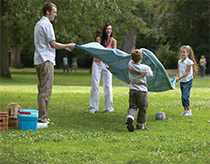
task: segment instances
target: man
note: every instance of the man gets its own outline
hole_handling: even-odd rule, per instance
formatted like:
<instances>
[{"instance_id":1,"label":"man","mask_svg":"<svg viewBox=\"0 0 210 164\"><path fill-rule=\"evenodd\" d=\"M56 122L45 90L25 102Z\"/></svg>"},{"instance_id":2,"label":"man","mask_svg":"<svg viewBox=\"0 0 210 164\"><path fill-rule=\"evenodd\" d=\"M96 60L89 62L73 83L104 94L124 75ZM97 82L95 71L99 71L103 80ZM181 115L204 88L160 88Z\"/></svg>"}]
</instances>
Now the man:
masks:
<instances>
[{"instance_id":1,"label":"man","mask_svg":"<svg viewBox=\"0 0 210 164\"><path fill-rule=\"evenodd\" d=\"M204 55L202 55L199 62L200 68L200 76L203 77L205 76L206 71L206 67L207 63L206 59Z\"/></svg>"},{"instance_id":2,"label":"man","mask_svg":"<svg viewBox=\"0 0 210 164\"><path fill-rule=\"evenodd\" d=\"M69 66L68 61L68 57L65 55L63 58L63 72L69 72Z\"/></svg>"},{"instance_id":3,"label":"man","mask_svg":"<svg viewBox=\"0 0 210 164\"><path fill-rule=\"evenodd\" d=\"M76 43L72 43L64 44L56 42L53 26L51 23L55 18L57 15L57 9L56 5L50 2L48 2L44 4L43 9L43 15L41 19L36 23L34 30L34 43L35 47L34 58L34 64L36 65L36 69L38 78L38 99L39 119L39 123L43 123L48 124L48 105L49 99L51 95L53 80L54 76L55 54L55 49L66 49L70 50L74 48L75 44Z\"/></svg>"}]
</instances>

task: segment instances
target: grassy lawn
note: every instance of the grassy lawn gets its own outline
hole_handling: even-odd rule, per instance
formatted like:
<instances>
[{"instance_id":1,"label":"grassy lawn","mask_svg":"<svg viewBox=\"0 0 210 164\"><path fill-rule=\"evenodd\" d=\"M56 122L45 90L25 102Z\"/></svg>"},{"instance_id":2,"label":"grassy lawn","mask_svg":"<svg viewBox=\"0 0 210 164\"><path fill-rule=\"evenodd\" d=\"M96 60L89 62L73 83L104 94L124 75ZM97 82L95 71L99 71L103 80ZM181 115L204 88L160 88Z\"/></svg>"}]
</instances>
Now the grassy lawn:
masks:
<instances>
[{"instance_id":1,"label":"grassy lawn","mask_svg":"<svg viewBox=\"0 0 210 164\"><path fill-rule=\"evenodd\" d=\"M102 88L100 103L100 112L96 114L87 113L90 87L90 75L87 71L65 74L58 70L55 75L55 79L52 96L49 108L49 115L54 124L50 125L48 129L43 129L36 132L13 130L4 133L0 133L0 164L75 164L79 163L88 164L119 164L155 164L164 163L171 164L175 163L184 164L210 164L210 126L207 122L210 117L210 77L194 80L191 96L191 103L193 114L192 118L186 118L181 116L182 108L180 98L180 91L178 85L176 90L158 93L150 93L149 97L148 120L148 125L150 129L147 131L136 131L130 134L125 127L125 118L128 106L128 89L126 85L116 79L113 80L113 89L115 113L104 113L104 101ZM36 96L37 92L36 83L36 74L30 70L13 71L13 80L0 79L0 111L4 111L7 104L11 102L16 102L20 104L25 108L36 108ZM165 111L169 119L165 121L155 121L154 117L155 113L161 111Z\"/></svg>"}]
</instances>

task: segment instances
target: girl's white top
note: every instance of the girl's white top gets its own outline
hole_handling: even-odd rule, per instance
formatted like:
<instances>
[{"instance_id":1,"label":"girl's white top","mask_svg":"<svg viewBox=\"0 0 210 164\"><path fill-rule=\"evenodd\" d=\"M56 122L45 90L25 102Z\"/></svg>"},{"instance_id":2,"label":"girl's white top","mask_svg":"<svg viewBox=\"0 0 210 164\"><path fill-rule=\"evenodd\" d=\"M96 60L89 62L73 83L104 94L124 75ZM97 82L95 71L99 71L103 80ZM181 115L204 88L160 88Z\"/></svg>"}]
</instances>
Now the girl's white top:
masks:
<instances>
[{"instance_id":1,"label":"girl's white top","mask_svg":"<svg viewBox=\"0 0 210 164\"><path fill-rule=\"evenodd\" d=\"M192 60L187 57L186 59L181 59L178 61L179 71L178 69L179 75L179 77L182 77L186 72L186 70L187 66L191 66L189 74L185 77L180 80L180 82L187 82L193 79L193 68L192 66L194 63Z\"/></svg>"}]
</instances>

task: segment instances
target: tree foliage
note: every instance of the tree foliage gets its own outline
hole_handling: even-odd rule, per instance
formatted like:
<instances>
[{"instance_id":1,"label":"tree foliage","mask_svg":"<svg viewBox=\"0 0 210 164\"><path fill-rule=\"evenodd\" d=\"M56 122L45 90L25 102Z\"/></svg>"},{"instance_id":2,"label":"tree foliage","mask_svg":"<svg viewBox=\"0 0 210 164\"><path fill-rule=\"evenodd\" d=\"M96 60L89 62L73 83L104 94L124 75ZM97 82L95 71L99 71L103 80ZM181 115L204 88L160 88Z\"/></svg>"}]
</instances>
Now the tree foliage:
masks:
<instances>
[{"instance_id":1,"label":"tree foliage","mask_svg":"<svg viewBox=\"0 0 210 164\"><path fill-rule=\"evenodd\" d=\"M176 64L176 52L180 45L185 44L191 45L195 51L198 60L202 54L209 58L210 32L209 28L210 25L209 0L202 0L202 2L193 0L128 0L130 1L122 0L54 0L53 2L58 6L58 16L54 24L57 41L64 42L68 42L72 41L78 43L86 43L94 40L96 31L100 31L105 23L108 22L112 23L114 35L117 39L119 48L123 48L125 43L126 37L130 34L137 35L136 46L148 48L156 52L163 52L159 55L161 60L166 59L164 56L172 56L167 58L168 61L163 61L167 67L174 67ZM21 50L22 59L24 64L32 65L33 53L34 49L33 42L33 32L35 23L41 18L41 10L45 0L8 0L8 11L5 17L7 20L6 28L8 32L9 47L19 49ZM167 52L171 52L171 54L162 54Z\"/></svg>"}]
</instances>

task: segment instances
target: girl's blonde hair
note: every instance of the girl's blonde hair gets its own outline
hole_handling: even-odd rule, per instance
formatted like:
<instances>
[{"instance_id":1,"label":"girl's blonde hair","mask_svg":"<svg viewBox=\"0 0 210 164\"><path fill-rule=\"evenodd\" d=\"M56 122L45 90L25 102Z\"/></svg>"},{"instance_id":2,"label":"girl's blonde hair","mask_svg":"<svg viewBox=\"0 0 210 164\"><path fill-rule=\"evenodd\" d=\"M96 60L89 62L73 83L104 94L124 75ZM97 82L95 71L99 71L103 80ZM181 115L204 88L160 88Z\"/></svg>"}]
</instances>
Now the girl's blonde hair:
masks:
<instances>
[{"instance_id":1,"label":"girl's blonde hair","mask_svg":"<svg viewBox=\"0 0 210 164\"><path fill-rule=\"evenodd\" d=\"M183 45L182 47L181 45L179 52L183 49L186 49L188 53L188 58L192 60L194 62L193 67L193 72L196 73L198 72L198 68L197 61L196 61L193 49L192 50L191 46L187 45Z\"/></svg>"}]
</instances>

